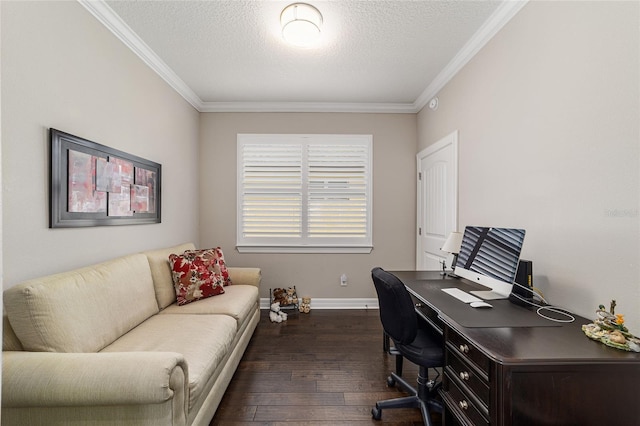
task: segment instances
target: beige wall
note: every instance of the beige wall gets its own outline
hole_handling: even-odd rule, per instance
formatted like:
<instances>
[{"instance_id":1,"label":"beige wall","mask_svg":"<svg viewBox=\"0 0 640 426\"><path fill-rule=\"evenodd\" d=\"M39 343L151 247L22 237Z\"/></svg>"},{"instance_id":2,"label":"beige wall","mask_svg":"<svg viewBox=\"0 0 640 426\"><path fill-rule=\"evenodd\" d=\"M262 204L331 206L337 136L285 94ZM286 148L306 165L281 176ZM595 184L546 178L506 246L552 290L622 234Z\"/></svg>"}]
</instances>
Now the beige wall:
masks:
<instances>
[{"instance_id":1,"label":"beige wall","mask_svg":"<svg viewBox=\"0 0 640 426\"><path fill-rule=\"evenodd\" d=\"M2 146L4 289L24 279L70 269L141 250L172 245L188 240L198 243L197 167L198 113L77 2L0 2L1 12L2 90ZM52 127L163 164L162 224L79 229L48 229L48 131Z\"/></svg>"},{"instance_id":2,"label":"beige wall","mask_svg":"<svg viewBox=\"0 0 640 426\"><path fill-rule=\"evenodd\" d=\"M640 332L640 173L639 7L637 2L530 2L439 94L439 110L425 108L418 116L419 149L424 148L455 129L459 129L459 226L474 225L517 226L527 229L523 256L534 261L534 283L552 301L591 319L600 302L608 307L611 299L617 299L617 312L623 313L632 331Z\"/></svg>"},{"instance_id":3,"label":"beige wall","mask_svg":"<svg viewBox=\"0 0 640 426\"><path fill-rule=\"evenodd\" d=\"M232 265L261 267L263 272L262 297L268 297L269 288L296 285L299 294L319 298L375 298L375 292L371 283L370 270L375 266L396 269L406 269L415 267L415 192L416 116L412 114L238 113L208 113L201 115L200 179L208 185L201 185L201 241L204 246L222 245L228 263ZM236 235L236 142L238 133L282 133L373 134L373 232L374 250L369 254L240 254L235 251ZM347 287L339 287L339 276L347 273L349 282Z\"/></svg>"}]
</instances>

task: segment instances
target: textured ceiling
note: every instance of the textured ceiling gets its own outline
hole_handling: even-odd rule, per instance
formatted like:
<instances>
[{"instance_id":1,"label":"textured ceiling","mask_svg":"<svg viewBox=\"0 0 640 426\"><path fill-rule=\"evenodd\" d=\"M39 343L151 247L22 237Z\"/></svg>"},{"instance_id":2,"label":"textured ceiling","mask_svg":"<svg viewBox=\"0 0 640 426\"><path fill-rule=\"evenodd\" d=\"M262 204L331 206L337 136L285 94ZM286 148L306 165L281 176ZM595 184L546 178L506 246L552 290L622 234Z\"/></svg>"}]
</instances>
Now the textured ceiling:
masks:
<instances>
[{"instance_id":1,"label":"textured ceiling","mask_svg":"<svg viewBox=\"0 0 640 426\"><path fill-rule=\"evenodd\" d=\"M118 15L127 27L205 104L232 103L330 103L401 104L414 105L417 100L504 2L495 0L463 1L361 1L355 0L331 1L308 1L320 10L324 18L321 46L310 49L301 49L289 46L281 39L279 21L280 10L294 1L120 1L107 1L105 5Z\"/></svg>"}]
</instances>

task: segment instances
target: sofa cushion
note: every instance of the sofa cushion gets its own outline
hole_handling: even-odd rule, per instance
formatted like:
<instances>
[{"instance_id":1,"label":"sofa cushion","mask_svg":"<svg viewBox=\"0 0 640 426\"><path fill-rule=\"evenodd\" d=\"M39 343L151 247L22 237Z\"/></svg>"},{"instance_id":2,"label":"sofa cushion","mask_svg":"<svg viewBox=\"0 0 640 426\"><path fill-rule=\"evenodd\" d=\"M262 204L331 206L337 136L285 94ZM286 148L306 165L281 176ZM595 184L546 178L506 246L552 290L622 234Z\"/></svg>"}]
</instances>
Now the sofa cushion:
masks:
<instances>
[{"instance_id":1,"label":"sofa cushion","mask_svg":"<svg viewBox=\"0 0 640 426\"><path fill-rule=\"evenodd\" d=\"M213 382L212 377L215 371L232 347L237 328L236 323L231 317L224 315L156 315L146 321L101 351L104 352L138 352L142 351L177 352L183 355L188 366L189 394L189 408L203 395L208 382Z\"/></svg>"},{"instance_id":2,"label":"sofa cushion","mask_svg":"<svg viewBox=\"0 0 640 426\"><path fill-rule=\"evenodd\" d=\"M205 250L189 250L180 255L172 253L169 257L177 299L178 305L183 305L198 300L224 293L224 286L225 278L221 266L220 257L217 249L209 249ZM226 276L229 277L225 267Z\"/></svg>"},{"instance_id":3,"label":"sofa cushion","mask_svg":"<svg viewBox=\"0 0 640 426\"><path fill-rule=\"evenodd\" d=\"M149 263L143 254L136 254L84 268L28 281L7 289L4 293L4 303L10 324L26 351L74 352L95 352L105 347L158 311Z\"/></svg>"},{"instance_id":4,"label":"sofa cushion","mask_svg":"<svg viewBox=\"0 0 640 426\"><path fill-rule=\"evenodd\" d=\"M169 255L173 253L182 253L187 250L195 250L194 243L186 243L173 247L143 252L147 257L152 274L156 297L159 309L163 309L176 301L176 294L171 271L171 267L169 263Z\"/></svg>"},{"instance_id":5,"label":"sofa cushion","mask_svg":"<svg viewBox=\"0 0 640 426\"><path fill-rule=\"evenodd\" d=\"M215 297L201 300L195 302L180 306L174 304L161 311L162 314L222 314L230 316L236 320L240 326L255 310L259 303L259 291L257 287L252 285L232 285L225 288L225 293Z\"/></svg>"},{"instance_id":6,"label":"sofa cushion","mask_svg":"<svg viewBox=\"0 0 640 426\"><path fill-rule=\"evenodd\" d=\"M23 351L22 345L17 337L14 332L8 320L8 316L3 312L3 331L2 338L3 342L2 351Z\"/></svg>"}]
</instances>

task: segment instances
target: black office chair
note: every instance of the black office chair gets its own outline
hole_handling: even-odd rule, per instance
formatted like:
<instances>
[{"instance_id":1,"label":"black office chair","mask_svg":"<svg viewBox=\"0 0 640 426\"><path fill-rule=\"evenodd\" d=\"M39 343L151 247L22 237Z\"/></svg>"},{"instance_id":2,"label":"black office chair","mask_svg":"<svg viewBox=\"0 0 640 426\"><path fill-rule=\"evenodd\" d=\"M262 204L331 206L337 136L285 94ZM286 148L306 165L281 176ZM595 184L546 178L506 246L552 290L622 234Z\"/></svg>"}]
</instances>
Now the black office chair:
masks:
<instances>
[{"instance_id":1,"label":"black office chair","mask_svg":"<svg viewBox=\"0 0 640 426\"><path fill-rule=\"evenodd\" d=\"M437 412L442 412L442 404L438 399L438 389L441 383L434 380L428 380L428 368L442 367L444 363L443 339L425 323L419 320L412 300L404 285L397 277L381 268L377 267L372 270L372 279L378 295L380 317L384 331L395 342L395 347L404 358L419 366L418 380L418 389L414 388L395 372L391 372L391 376L386 380L391 387L397 382L411 396L381 401L377 402L372 411L372 415L375 420L381 420L382 409L419 407L422 413L424 425L431 426L430 408Z\"/></svg>"},{"instance_id":2,"label":"black office chair","mask_svg":"<svg viewBox=\"0 0 640 426\"><path fill-rule=\"evenodd\" d=\"M403 368L403 358L401 353L394 347L390 346L390 338L387 333L383 330L383 351L391 355L395 356L396 364L396 373L398 376L402 376Z\"/></svg>"}]
</instances>

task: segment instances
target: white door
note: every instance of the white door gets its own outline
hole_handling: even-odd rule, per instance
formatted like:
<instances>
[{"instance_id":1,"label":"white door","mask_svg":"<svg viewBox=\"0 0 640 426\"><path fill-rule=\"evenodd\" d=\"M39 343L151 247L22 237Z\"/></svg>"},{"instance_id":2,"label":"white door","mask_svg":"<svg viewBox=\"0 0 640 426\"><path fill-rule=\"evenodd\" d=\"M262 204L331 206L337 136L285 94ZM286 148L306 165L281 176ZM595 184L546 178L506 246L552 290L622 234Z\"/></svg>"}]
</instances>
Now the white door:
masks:
<instances>
[{"instance_id":1,"label":"white door","mask_svg":"<svg viewBox=\"0 0 640 426\"><path fill-rule=\"evenodd\" d=\"M447 261L447 268L450 268L450 257L440 250L449 234L457 229L457 158L458 132L455 131L417 154L418 181L417 190L417 247L416 270L442 270L442 261Z\"/></svg>"}]
</instances>

